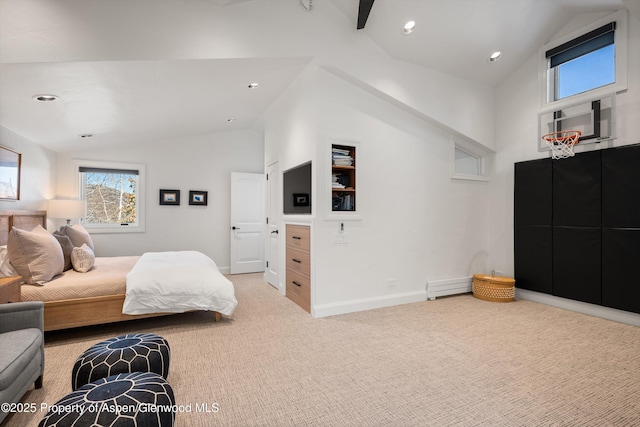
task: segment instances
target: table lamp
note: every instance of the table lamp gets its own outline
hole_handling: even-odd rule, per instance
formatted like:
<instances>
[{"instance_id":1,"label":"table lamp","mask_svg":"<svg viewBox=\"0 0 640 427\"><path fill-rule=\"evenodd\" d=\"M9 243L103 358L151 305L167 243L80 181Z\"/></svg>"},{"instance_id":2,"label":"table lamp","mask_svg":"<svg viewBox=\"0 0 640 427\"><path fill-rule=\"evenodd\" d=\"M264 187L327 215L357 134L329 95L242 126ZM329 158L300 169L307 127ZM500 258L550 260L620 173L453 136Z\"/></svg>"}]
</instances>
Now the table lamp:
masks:
<instances>
[{"instance_id":1,"label":"table lamp","mask_svg":"<svg viewBox=\"0 0 640 427\"><path fill-rule=\"evenodd\" d=\"M66 219L67 225L70 225L71 219L84 217L84 201L80 200L60 199L53 199L48 201L48 207L47 211L50 218L57 218Z\"/></svg>"}]
</instances>

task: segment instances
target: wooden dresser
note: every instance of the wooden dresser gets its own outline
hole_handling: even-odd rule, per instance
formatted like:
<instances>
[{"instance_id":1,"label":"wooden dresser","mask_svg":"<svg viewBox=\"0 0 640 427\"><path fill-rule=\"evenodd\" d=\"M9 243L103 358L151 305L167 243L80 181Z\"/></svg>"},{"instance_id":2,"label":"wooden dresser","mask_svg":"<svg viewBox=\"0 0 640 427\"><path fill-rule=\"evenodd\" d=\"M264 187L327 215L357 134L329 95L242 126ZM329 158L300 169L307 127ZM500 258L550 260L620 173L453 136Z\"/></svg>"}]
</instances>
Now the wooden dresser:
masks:
<instances>
[{"instance_id":1,"label":"wooden dresser","mask_svg":"<svg viewBox=\"0 0 640 427\"><path fill-rule=\"evenodd\" d=\"M311 273L310 260L310 226L305 226L287 224L286 227L286 296L310 313L310 287L311 283L310 278Z\"/></svg>"},{"instance_id":2,"label":"wooden dresser","mask_svg":"<svg viewBox=\"0 0 640 427\"><path fill-rule=\"evenodd\" d=\"M21 302L21 285L22 277L18 276L13 276L7 277L0 278L0 304L8 303Z\"/></svg>"}]
</instances>

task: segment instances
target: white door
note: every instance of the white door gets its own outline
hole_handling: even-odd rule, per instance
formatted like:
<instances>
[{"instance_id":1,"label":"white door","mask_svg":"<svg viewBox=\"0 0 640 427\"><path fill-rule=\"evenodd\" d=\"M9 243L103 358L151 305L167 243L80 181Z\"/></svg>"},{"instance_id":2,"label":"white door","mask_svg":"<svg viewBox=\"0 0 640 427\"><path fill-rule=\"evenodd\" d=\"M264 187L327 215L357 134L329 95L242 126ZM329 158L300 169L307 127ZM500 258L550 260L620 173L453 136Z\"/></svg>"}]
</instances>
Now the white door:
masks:
<instances>
[{"instance_id":1,"label":"white door","mask_svg":"<svg viewBox=\"0 0 640 427\"><path fill-rule=\"evenodd\" d=\"M264 277L265 281L269 283L278 289L282 288L281 287L279 276L279 231L278 227L281 220L281 211L282 204L279 196L280 182L279 164L275 163L267 167L267 224L266 265L266 269Z\"/></svg>"},{"instance_id":2,"label":"white door","mask_svg":"<svg viewBox=\"0 0 640 427\"><path fill-rule=\"evenodd\" d=\"M231 172L231 218L230 231L231 235L230 242L230 274L261 272L265 270L264 248L265 242L264 236L265 232L265 200L264 196L265 180L264 174Z\"/></svg>"}]
</instances>

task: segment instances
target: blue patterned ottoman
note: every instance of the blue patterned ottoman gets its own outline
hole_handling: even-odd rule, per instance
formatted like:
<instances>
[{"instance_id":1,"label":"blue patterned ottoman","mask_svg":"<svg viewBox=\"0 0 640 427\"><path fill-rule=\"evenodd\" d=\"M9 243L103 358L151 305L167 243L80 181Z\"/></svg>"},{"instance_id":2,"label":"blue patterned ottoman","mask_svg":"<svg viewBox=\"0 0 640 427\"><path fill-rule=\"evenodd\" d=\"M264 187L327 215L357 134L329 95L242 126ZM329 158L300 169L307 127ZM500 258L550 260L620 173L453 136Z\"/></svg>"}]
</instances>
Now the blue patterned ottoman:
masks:
<instances>
[{"instance_id":1,"label":"blue patterned ottoman","mask_svg":"<svg viewBox=\"0 0 640 427\"><path fill-rule=\"evenodd\" d=\"M168 342L158 335L146 333L132 333L104 340L92 346L80 355L74 365L72 372L72 390L76 390L84 385L103 378L122 373L141 372L154 372L166 379L168 375L170 358L170 350Z\"/></svg>"},{"instance_id":2,"label":"blue patterned ottoman","mask_svg":"<svg viewBox=\"0 0 640 427\"><path fill-rule=\"evenodd\" d=\"M88 426L143 426L150 427L174 425L176 408L173 390L167 381L161 376L155 373L143 372L135 372L110 376L85 385L72 392L55 403L40 422L38 427L53 426L72 426L77 427Z\"/></svg>"}]
</instances>

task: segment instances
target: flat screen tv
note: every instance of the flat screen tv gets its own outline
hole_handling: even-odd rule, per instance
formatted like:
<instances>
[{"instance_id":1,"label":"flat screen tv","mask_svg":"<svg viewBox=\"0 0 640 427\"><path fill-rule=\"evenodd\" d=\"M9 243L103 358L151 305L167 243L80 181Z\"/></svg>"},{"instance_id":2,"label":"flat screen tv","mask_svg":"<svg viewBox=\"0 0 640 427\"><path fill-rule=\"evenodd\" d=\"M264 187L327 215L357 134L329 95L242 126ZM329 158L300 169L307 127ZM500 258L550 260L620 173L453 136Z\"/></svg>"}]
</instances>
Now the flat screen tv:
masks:
<instances>
[{"instance_id":1,"label":"flat screen tv","mask_svg":"<svg viewBox=\"0 0 640 427\"><path fill-rule=\"evenodd\" d=\"M287 170L283 172L283 210L284 214L312 214L311 200L312 190L312 163L308 162Z\"/></svg>"}]
</instances>

